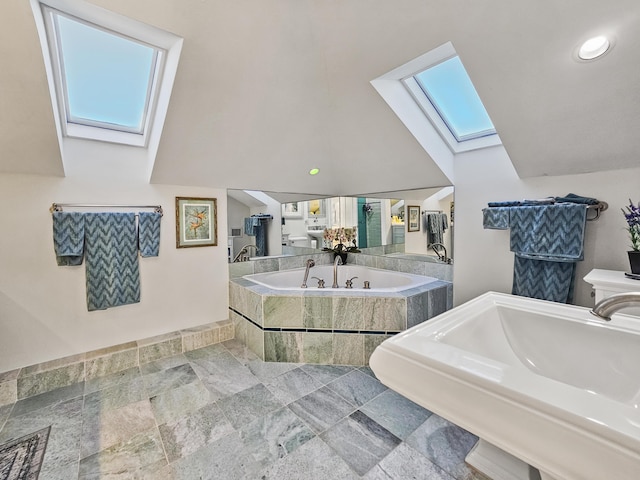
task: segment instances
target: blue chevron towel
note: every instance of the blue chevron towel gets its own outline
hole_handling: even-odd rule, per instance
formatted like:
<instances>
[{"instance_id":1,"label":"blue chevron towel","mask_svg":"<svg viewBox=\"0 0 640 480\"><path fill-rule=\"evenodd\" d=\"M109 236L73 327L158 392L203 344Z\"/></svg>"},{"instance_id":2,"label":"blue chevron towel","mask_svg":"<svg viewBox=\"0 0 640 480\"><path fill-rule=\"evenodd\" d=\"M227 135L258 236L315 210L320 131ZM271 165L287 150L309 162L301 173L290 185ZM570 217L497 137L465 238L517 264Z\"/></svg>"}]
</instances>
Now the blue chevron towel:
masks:
<instances>
[{"instance_id":1,"label":"blue chevron towel","mask_svg":"<svg viewBox=\"0 0 640 480\"><path fill-rule=\"evenodd\" d=\"M562 197L555 197L555 201L558 202L582 203L589 205L595 205L599 203L599 202L596 198L580 196L572 193L570 193Z\"/></svg>"},{"instance_id":2,"label":"blue chevron towel","mask_svg":"<svg viewBox=\"0 0 640 480\"><path fill-rule=\"evenodd\" d=\"M160 238L160 227L162 215L156 212L139 212L138 232L140 255L143 257L159 256Z\"/></svg>"},{"instance_id":3,"label":"blue chevron towel","mask_svg":"<svg viewBox=\"0 0 640 480\"><path fill-rule=\"evenodd\" d=\"M522 205L522 201L498 201L496 202L488 202L488 207L492 208L495 207L505 207L518 206Z\"/></svg>"},{"instance_id":4,"label":"blue chevron towel","mask_svg":"<svg viewBox=\"0 0 640 480\"><path fill-rule=\"evenodd\" d=\"M482 209L483 215L483 229L493 229L504 230L509 229L510 209L509 207L492 207Z\"/></svg>"},{"instance_id":5,"label":"blue chevron towel","mask_svg":"<svg viewBox=\"0 0 640 480\"><path fill-rule=\"evenodd\" d=\"M538 260L516 256L514 260L514 270L512 294L533 298L563 303L572 303L573 297L576 262L561 262Z\"/></svg>"},{"instance_id":6,"label":"blue chevron towel","mask_svg":"<svg viewBox=\"0 0 640 480\"><path fill-rule=\"evenodd\" d=\"M84 218L82 213L76 212L56 212L52 213L53 221L53 233L54 249L56 256L58 266L82 265L84 250Z\"/></svg>"},{"instance_id":7,"label":"blue chevron towel","mask_svg":"<svg viewBox=\"0 0 640 480\"><path fill-rule=\"evenodd\" d=\"M268 214L258 214L256 215L252 215L251 218L253 225L253 231L256 238L256 246L258 250L256 253L256 256L266 256L268 251L268 239L267 232L268 222L274 218Z\"/></svg>"},{"instance_id":8,"label":"blue chevron towel","mask_svg":"<svg viewBox=\"0 0 640 480\"><path fill-rule=\"evenodd\" d=\"M85 215L87 305L89 311L105 309L110 307L140 302L140 287L138 261L138 240L134 213L90 213Z\"/></svg>"},{"instance_id":9,"label":"blue chevron towel","mask_svg":"<svg viewBox=\"0 0 640 480\"><path fill-rule=\"evenodd\" d=\"M427 247L432 244L437 243L443 243L444 232L448 227L448 223L446 214L440 213L431 213L424 216L424 225L427 236Z\"/></svg>"},{"instance_id":10,"label":"blue chevron towel","mask_svg":"<svg viewBox=\"0 0 640 480\"><path fill-rule=\"evenodd\" d=\"M584 254L583 249L587 204L561 204L551 205L511 207L510 212L510 225L511 231L510 244L511 250L522 257L558 261L573 261L582 260Z\"/></svg>"},{"instance_id":11,"label":"blue chevron towel","mask_svg":"<svg viewBox=\"0 0 640 480\"><path fill-rule=\"evenodd\" d=\"M256 235L255 230L254 219L250 217L246 217L245 219L244 217L244 226L245 234L249 236L254 236Z\"/></svg>"},{"instance_id":12,"label":"blue chevron towel","mask_svg":"<svg viewBox=\"0 0 640 480\"><path fill-rule=\"evenodd\" d=\"M559 204L553 205L512 207L510 212L511 242L511 250L515 252L513 286L512 293L518 295L565 303L572 303L576 262L584 258L584 238L587 204L575 204Z\"/></svg>"}]
</instances>

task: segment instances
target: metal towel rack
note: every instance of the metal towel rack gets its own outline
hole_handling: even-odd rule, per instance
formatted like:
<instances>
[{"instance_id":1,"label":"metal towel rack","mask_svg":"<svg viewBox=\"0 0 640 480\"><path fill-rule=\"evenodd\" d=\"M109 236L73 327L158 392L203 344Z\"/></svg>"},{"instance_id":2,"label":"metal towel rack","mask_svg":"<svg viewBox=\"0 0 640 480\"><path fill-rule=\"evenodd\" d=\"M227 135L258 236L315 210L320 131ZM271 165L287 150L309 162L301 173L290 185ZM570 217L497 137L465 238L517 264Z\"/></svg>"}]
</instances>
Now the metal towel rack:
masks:
<instances>
[{"instance_id":1,"label":"metal towel rack","mask_svg":"<svg viewBox=\"0 0 640 480\"><path fill-rule=\"evenodd\" d=\"M69 203L52 203L52 204L49 210L52 213L56 211L58 212L63 211L63 207L76 208L133 208L144 209L151 208L162 216L163 214L163 210L161 205L133 205L111 204L91 204Z\"/></svg>"},{"instance_id":2,"label":"metal towel rack","mask_svg":"<svg viewBox=\"0 0 640 480\"><path fill-rule=\"evenodd\" d=\"M602 212L608 209L608 203L601 201L597 204L592 205L588 205L587 210L587 220L590 221L597 220L600 216L601 212ZM588 213L590 211L595 211L595 216L589 218Z\"/></svg>"}]
</instances>

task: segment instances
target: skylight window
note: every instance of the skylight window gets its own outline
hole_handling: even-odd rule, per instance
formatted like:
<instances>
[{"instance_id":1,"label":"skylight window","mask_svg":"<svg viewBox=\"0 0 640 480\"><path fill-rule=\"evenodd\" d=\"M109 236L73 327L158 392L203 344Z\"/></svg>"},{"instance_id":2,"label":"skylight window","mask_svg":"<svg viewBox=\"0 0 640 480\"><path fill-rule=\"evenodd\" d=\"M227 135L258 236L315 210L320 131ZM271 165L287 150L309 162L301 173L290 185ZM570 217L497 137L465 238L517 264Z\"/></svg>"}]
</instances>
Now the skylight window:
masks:
<instances>
[{"instance_id":1,"label":"skylight window","mask_svg":"<svg viewBox=\"0 0 640 480\"><path fill-rule=\"evenodd\" d=\"M500 138L480 99L478 94L457 53L451 42L448 42L374 79L371 83L426 150L439 150L441 140L453 155L460 153L502 145Z\"/></svg>"},{"instance_id":2,"label":"skylight window","mask_svg":"<svg viewBox=\"0 0 640 480\"><path fill-rule=\"evenodd\" d=\"M164 30L81 0L29 0L32 10L42 50L56 131L65 174L80 177L138 178L150 181L166 117L183 44L183 38Z\"/></svg>"},{"instance_id":3,"label":"skylight window","mask_svg":"<svg viewBox=\"0 0 640 480\"><path fill-rule=\"evenodd\" d=\"M455 138L458 143L490 135L494 135L496 131L459 57L455 56L414 75L414 77L421 89Z\"/></svg>"},{"instance_id":4,"label":"skylight window","mask_svg":"<svg viewBox=\"0 0 640 480\"><path fill-rule=\"evenodd\" d=\"M154 147L150 151L154 156L164 120L183 40L173 34L79 0L30 0L41 41L61 148L64 153L66 139L86 139L145 148Z\"/></svg>"},{"instance_id":5,"label":"skylight window","mask_svg":"<svg viewBox=\"0 0 640 480\"><path fill-rule=\"evenodd\" d=\"M158 53L158 49L143 44L64 15L54 12L53 18L58 41L61 80L64 91L66 119L71 123L143 134L151 97Z\"/></svg>"}]
</instances>

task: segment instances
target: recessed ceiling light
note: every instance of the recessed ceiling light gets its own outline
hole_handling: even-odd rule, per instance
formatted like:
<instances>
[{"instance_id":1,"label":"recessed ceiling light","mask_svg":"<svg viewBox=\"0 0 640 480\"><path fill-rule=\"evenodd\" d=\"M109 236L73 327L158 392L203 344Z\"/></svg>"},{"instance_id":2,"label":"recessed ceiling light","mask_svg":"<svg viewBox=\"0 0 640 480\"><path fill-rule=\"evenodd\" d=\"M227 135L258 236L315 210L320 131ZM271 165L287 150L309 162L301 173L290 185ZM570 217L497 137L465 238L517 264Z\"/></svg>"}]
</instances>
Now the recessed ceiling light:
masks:
<instances>
[{"instance_id":1,"label":"recessed ceiling light","mask_svg":"<svg viewBox=\"0 0 640 480\"><path fill-rule=\"evenodd\" d=\"M602 55L608 51L610 47L610 42L608 38L604 36L598 36L590 39L584 42L580 47L578 53L579 58L583 60L591 60L596 58Z\"/></svg>"},{"instance_id":2,"label":"recessed ceiling light","mask_svg":"<svg viewBox=\"0 0 640 480\"><path fill-rule=\"evenodd\" d=\"M318 174L320 170L317 168L312 168L309 172L310 175L314 175Z\"/></svg>"}]
</instances>

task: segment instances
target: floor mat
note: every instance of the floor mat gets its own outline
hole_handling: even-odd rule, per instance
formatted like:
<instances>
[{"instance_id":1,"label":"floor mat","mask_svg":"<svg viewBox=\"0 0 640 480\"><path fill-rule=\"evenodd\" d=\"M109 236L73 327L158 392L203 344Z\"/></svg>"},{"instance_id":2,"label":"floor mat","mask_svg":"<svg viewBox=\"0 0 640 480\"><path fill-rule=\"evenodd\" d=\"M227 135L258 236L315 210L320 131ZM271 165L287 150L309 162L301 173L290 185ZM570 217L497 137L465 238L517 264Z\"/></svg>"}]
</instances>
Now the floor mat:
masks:
<instances>
[{"instance_id":1,"label":"floor mat","mask_svg":"<svg viewBox=\"0 0 640 480\"><path fill-rule=\"evenodd\" d=\"M47 443L51 426L30 434L10 441L0 446L0 480L36 480L39 474Z\"/></svg>"}]
</instances>

